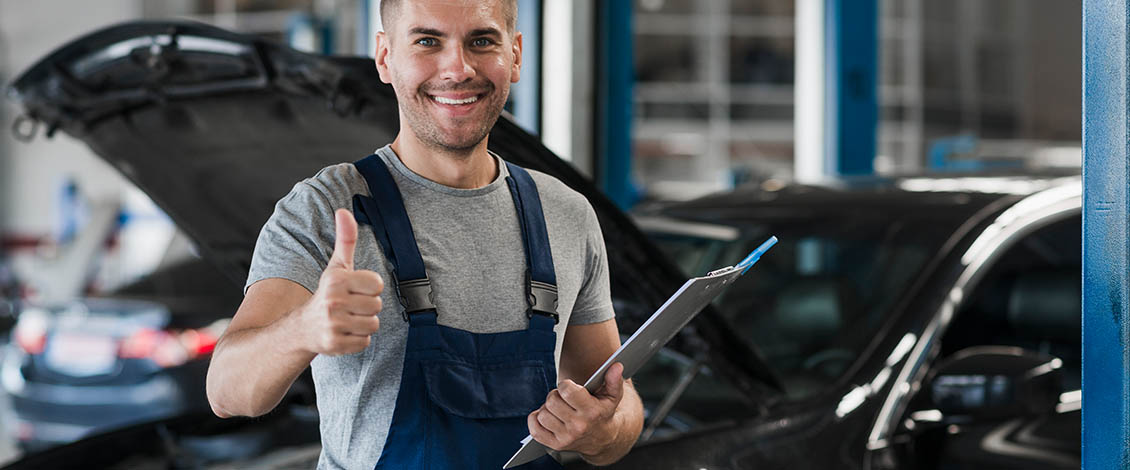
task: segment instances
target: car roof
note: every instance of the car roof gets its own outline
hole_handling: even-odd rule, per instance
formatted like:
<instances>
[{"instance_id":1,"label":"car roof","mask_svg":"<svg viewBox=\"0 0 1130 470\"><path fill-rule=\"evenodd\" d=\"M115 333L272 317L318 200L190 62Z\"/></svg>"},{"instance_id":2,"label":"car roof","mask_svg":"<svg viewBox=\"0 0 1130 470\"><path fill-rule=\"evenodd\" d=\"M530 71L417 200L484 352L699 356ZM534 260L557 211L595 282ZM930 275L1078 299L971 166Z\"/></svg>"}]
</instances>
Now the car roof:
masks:
<instances>
[{"instance_id":1,"label":"car roof","mask_svg":"<svg viewBox=\"0 0 1130 470\"><path fill-rule=\"evenodd\" d=\"M737 225L752 223L845 219L882 222L902 220L925 220L940 224L950 221L958 224L994 203L1006 205L1043 190L1070 184L1079 184L1081 177L1070 170L1049 170L1029 173L1005 173L909 175L893 177L872 177L856 178L822 184L785 184L767 183L747 184L729 192L713 194L688 201L656 204L640 210L640 214L704 223Z\"/></svg>"}]
</instances>

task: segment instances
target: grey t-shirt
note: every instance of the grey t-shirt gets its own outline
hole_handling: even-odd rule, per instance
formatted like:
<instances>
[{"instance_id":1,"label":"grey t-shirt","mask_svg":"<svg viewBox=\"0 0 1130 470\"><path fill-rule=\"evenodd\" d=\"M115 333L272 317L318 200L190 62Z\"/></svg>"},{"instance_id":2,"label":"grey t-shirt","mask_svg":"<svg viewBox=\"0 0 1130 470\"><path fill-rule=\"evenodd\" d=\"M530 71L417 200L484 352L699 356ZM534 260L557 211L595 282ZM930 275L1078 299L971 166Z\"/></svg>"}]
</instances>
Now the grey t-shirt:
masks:
<instances>
[{"instance_id":1,"label":"grey t-shirt","mask_svg":"<svg viewBox=\"0 0 1130 470\"><path fill-rule=\"evenodd\" d=\"M510 172L496 155L500 175L486 187L468 190L448 187L424 178L405 167L388 145L378 150L400 190L432 285L440 324L477 333L512 331L527 328L524 282L526 264L518 218L505 178ZM316 390L322 445L318 468L371 469L381 454L391 420L400 383L407 330L389 273L392 269L368 225L361 225L355 253L355 268L378 272L386 282L380 328L365 351L346 356L316 356L311 365ZM258 237L246 286L267 278L287 278L314 292L335 245L334 210L351 207L353 194L370 195L366 182L352 164L344 163L323 168L315 176L297 183L289 194L280 200ZM530 171L543 205L559 292L556 357L558 364L566 325L598 323L613 318L605 246L595 213L584 197L549 175Z\"/></svg>"}]
</instances>

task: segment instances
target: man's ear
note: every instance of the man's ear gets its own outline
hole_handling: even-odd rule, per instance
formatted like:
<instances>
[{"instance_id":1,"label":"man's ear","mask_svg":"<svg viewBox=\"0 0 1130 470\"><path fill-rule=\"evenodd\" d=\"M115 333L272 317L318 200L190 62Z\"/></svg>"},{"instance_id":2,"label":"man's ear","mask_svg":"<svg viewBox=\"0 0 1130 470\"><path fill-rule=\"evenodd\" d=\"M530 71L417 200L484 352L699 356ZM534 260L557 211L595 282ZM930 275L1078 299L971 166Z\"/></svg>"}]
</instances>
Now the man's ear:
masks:
<instances>
[{"instance_id":1,"label":"man's ear","mask_svg":"<svg viewBox=\"0 0 1130 470\"><path fill-rule=\"evenodd\" d=\"M391 76L388 63L389 45L389 39L385 31L381 31L376 34L375 51L375 65L382 82L387 84L391 83Z\"/></svg>"},{"instance_id":2,"label":"man's ear","mask_svg":"<svg viewBox=\"0 0 1130 470\"><path fill-rule=\"evenodd\" d=\"M512 51L514 55L514 61L512 69L511 83L516 83L519 81L522 61L522 50L523 46L522 43L523 39L521 31L516 31L513 42Z\"/></svg>"}]
</instances>

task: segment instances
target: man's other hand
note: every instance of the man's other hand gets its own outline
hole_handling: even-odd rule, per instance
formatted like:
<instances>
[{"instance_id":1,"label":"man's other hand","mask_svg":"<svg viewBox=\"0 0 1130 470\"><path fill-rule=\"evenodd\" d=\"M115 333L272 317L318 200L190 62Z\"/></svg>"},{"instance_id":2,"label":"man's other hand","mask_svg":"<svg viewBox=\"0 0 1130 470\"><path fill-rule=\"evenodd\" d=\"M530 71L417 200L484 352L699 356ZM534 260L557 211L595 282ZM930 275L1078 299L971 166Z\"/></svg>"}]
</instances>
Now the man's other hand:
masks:
<instances>
[{"instance_id":1,"label":"man's other hand","mask_svg":"<svg viewBox=\"0 0 1130 470\"><path fill-rule=\"evenodd\" d=\"M592 395L581 385L567 379L558 384L558 388L550 392L543 406L528 416L528 426L532 437L538 442L558 451L575 451L587 456L595 455L603 451L606 446L615 441L619 426L613 422L624 392L623 365L615 362L606 372L604 385Z\"/></svg>"},{"instance_id":2,"label":"man's other hand","mask_svg":"<svg viewBox=\"0 0 1130 470\"><path fill-rule=\"evenodd\" d=\"M334 251L320 279L317 290L308 302L300 308L298 319L303 348L315 354L340 355L356 353L365 349L370 343L370 336L379 330L379 319L377 315L382 310L382 301L380 295L383 290L383 281L377 273L370 271L354 270L354 252L358 235L358 226L352 214L347 209L338 209L335 213L336 238Z\"/></svg>"}]
</instances>

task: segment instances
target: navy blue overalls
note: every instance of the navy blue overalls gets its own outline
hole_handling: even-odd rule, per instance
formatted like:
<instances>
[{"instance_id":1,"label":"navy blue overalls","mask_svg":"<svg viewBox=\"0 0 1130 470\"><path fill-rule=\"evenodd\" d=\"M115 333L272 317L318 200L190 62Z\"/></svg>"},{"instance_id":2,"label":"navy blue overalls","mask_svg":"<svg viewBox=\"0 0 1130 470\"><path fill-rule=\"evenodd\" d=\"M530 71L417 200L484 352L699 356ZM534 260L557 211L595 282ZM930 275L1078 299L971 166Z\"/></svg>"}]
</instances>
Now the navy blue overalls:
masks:
<instances>
[{"instance_id":1,"label":"navy blue overalls","mask_svg":"<svg viewBox=\"0 0 1130 470\"><path fill-rule=\"evenodd\" d=\"M481 335L438 324L430 283L398 188L380 156L373 155L354 163L367 182L372 197L353 196L354 214L360 223L370 225L393 268L393 279L409 325L401 384L389 433L375 469L500 469L520 446L520 440L528 434L527 415L542 405L549 391L557 385L554 356L557 291L554 267L539 195L528 171L506 162L510 175L507 182L518 213L527 263L526 290L529 306L525 312L498 312L502 315L527 315L530 324L526 330ZM561 469L560 465L548 455L517 468L528 469Z\"/></svg>"}]
</instances>

